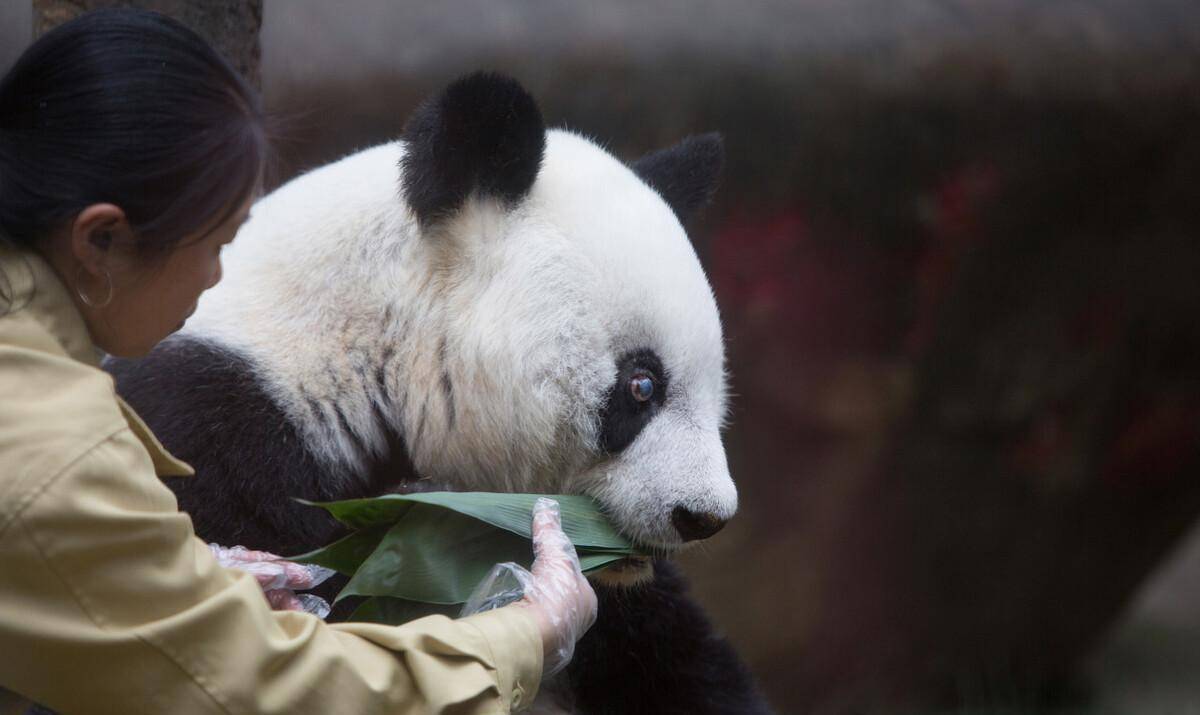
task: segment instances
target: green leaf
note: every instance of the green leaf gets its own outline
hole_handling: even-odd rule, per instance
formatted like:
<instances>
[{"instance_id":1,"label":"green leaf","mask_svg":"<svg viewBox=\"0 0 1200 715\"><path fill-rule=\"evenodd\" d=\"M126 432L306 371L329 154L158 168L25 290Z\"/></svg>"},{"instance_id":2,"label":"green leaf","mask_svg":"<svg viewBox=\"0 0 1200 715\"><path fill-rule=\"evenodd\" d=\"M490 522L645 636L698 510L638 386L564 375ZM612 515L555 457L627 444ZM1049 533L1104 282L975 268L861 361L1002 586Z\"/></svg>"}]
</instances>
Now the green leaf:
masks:
<instances>
[{"instance_id":1,"label":"green leaf","mask_svg":"<svg viewBox=\"0 0 1200 715\"><path fill-rule=\"evenodd\" d=\"M325 547L290 558L293 561L323 566L352 577L364 560L378 547L379 543L390 527L385 524L379 524L351 534Z\"/></svg>"},{"instance_id":2,"label":"green leaf","mask_svg":"<svg viewBox=\"0 0 1200 715\"><path fill-rule=\"evenodd\" d=\"M299 561L327 566L352 577L336 599L352 596L370 596L351 618L399 624L429 612L448 612L464 603L497 563L513 562L530 569L532 561L531 527L532 508L539 494L517 494L435 492L316 504L358 531L325 547L293 558ZM630 543L614 531L592 500L582 496L553 495L560 505L565 531L575 544L583 572L595 571L636 552Z\"/></svg>"},{"instance_id":3,"label":"green leaf","mask_svg":"<svg viewBox=\"0 0 1200 715\"><path fill-rule=\"evenodd\" d=\"M434 505L470 516L526 538L531 538L531 517L533 505L540 496L547 496L559 502L564 531L576 546L618 551L628 554L637 553L631 543L614 529L591 498L578 495L552 495L479 492L427 492L401 495L395 494L372 498L320 503L306 502L325 509L338 520L355 529L380 524L394 524L416 503Z\"/></svg>"},{"instance_id":4,"label":"green leaf","mask_svg":"<svg viewBox=\"0 0 1200 715\"><path fill-rule=\"evenodd\" d=\"M354 529L362 529L372 525L392 524L398 521L411 506L413 502L403 498L403 495L387 495L379 497L325 502L314 502L302 499L295 500L308 505L316 506L324 509L340 522Z\"/></svg>"},{"instance_id":5,"label":"green leaf","mask_svg":"<svg viewBox=\"0 0 1200 715\"><path fill-rule=\"evenodd\" d=\"M377 547L361 565L337 599L350 595L388 596L424 602L448 604L465 602L478 584L496 563L515 559L527 568L533 559L529 540L456 512L424 504L413 505L401 520L388 530Z\"/></svg>"},{"instance_id":6,"label":"green leaf","mask_svg":"<svg viewBox=\"0 0 1200 715\"><path fill-rule=\"evenodd\" d=\"M383 535L374 551L363 560L350 581L338 595L338 599L351 595L392 597L441 604L463 603L497 563L513 562L530 569L533 559L532 545L529 540L462 514L425 504L413 505L402 519ZM622 558L625 554L580 550L581 567L585 572L597 569Z\"/></svg>"},{"instance_id":7,"label":"green leaf","mask_svg":"<svg viewBox=\"0 0 1200 715\"><path fill-rule=\"evenodd\" d=\"M579 551L578 555L581 563L581 571L586 574L603 568L612 563L627 557L623 554L604 552Z\"/></svg>"}]
</instances>

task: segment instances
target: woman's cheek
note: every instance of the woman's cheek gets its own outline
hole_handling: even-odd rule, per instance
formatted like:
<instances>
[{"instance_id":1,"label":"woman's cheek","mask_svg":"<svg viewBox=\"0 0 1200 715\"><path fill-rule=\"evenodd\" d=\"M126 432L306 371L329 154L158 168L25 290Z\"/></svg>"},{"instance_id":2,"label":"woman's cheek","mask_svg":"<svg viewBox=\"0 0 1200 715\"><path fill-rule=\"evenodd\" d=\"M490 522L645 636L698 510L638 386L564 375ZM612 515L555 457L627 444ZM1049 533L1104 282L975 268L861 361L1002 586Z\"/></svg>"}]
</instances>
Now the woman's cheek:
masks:
<instances>
[{"instance_id":1,"label":"woman's cheek","mask_svg":"<svg viewBox=\"0 0 1200 715\"><path fill-rule=\"evenodd\" d=\"M223 269L220 257L219 248L216 256L212 260L207 275L207 279L204 284L203 290L207 290L218 284L222 277Z\"/></svg>"},{"instance_id":2,"label":"woman's cheek","mask_svg":"<svg viewBox=\"0 0 1200 715\"><path fill-rule=\"evenodd\" d=\"M222 277L223 273L223 268L220 259L218 258L211 280L207 287L211 288L218 284Z\"/></svg>"}]
</instances>

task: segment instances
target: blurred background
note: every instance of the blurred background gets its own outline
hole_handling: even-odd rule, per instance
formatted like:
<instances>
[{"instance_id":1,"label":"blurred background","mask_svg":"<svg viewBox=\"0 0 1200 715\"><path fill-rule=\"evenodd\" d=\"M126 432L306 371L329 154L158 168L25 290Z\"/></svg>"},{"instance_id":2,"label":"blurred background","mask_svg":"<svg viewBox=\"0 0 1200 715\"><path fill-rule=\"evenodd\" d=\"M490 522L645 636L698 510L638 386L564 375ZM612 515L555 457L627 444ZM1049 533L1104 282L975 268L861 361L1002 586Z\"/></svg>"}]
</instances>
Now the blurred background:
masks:
<instances>
[{"instance_id":1,"label":"blurred background","mask_svg":"<svg viewBox=\"0 0 1200 715\"><path fill-rule=\"evenodd\" d=\"M743 506L731 526L684 558L697 597L746 659L773 703L783 713L1011 712L1192 713L1200 705L1200 446L1200 4L1190 0L629 0L589 3L567 1L226 0L261 42L237 48L283 123L277 181L398 134L414 104L460 73L486 67L515 75L537 96L548 123L583 131L628 160L694 132L719 130L726 136L728 167L715 203L691 227L723 313L734 396L727 448ZM57 7L105 3L35 0L33 17L5 8L3 61L22 41L22 22L42 23ZM184 16L194 2L166 1Z\"/></svg>"}]
</instances>

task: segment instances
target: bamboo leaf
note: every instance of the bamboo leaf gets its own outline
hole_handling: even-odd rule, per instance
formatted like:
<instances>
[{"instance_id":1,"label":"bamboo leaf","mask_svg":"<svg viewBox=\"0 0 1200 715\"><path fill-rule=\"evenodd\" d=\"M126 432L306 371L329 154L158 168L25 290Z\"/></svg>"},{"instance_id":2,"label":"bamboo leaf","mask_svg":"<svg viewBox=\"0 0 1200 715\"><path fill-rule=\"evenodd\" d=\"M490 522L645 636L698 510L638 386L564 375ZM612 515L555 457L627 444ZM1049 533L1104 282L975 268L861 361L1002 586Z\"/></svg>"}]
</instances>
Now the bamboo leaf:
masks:
<instances>
[{"instance_id":1,"label":"bamboo leaf","mask_svg":"<svg viewBox=\"0 0 1200 715\"><path fill-rule=\"evenodd\" d=\"M511 555L521 555L526 568L532 560L529 541L456 512L427 505L413 505L399 522L389 529L377 547L361 565L339 595L338 599L351 595L388 596L432 603L450 604L466 602L475 587L496 563L508 560Z\"/></svg>"},{"instance_id":2,"label":"bamboo leaf","mask_svg":"<svg viewBox=\"0 0 1200 715\"><path fill-rule=\"evenodd\" d=\"M540 496L547 496L559 502L564 531L575 545L635 553L633 545L615 530L591 498L578 495L552 495L479 492L426 492L400 495L394 494L373 498L320 503L304 502L326 509L333 517L356 530L372 525L397 523L414 503L430 504L473 517L529 539L531 535L531 516L533 505Z\"/></svg>"},{"instance_id":3,"label":"bamboo leaf","mask_svg":"<svg viewBox=\"0 0 1200 715\"><path fill-rule=\"evenodd\" d=\"M464 603L496 563L515 562L528 569L533 559L530 531L532 507L539 494L514 494L432 492L317 504L347 525L356 526L359 530L325 547L293 558L299 561L327 566L352 577L337 597L360 596L370 597L351 618L400 624L427 612L446 612ZM565 531L575 544L583 572L595 571L638 551L614 530L591 499L582 496L552 495L559 502Z\"/></svg>"},{"instance_id":4,"label":"bamboo leaf","mask_svg":"<svg viewBox=\"0 0 1200 715\"><path fill-rule=\"evenodd\" d=\"M353 533L325 547L290 558L293 561L323 566L352 577L364 560L375 550L390 527L386 524L378 524Z\"/></svg>"},{"instance_id":5,"label":"bamboo leaf","mask_svg":"<svg viewBox=\"0 0 1200 715\"><path fill-rule=\"evenodd\" d=\"M621 554L605 552L599 552L579 551L578 555L581 563L581 571L585 574L602 569L607 566L626 557L626 554Z\"/></svg>"},{"instance_id":6,"label":"bamboo leaf","mask_svg":"<svg viewBox=\"0 0 1200 715\"><path fill-rule=\"evenodd\" d=\"M362 529L373 525L392 524L399 520L411 506L413 502L403 498L403 495L387 495L379 497L325 502L315 502L297 498L298 502L324 509L340 522L354 529Z\"/></svg>"},{"instance_id":7,"label":"bamboo leaf","mask_svg":"<svg viewBox=\"0 0 1200 715\"><path fill-rule=\"evenodd\" d=\"M464 603L496 563L513 562L530 569L533 558L531 542L524 538L456 512L422 504L412 507L401 520L385 533L374 550L360 565L349 582L338 595L338 599L351 595L392 597L441 604ZM624 557L621 553L584 551L579 554L582 569L586 572L600 568Z\"/></svg>"}]
</instances>

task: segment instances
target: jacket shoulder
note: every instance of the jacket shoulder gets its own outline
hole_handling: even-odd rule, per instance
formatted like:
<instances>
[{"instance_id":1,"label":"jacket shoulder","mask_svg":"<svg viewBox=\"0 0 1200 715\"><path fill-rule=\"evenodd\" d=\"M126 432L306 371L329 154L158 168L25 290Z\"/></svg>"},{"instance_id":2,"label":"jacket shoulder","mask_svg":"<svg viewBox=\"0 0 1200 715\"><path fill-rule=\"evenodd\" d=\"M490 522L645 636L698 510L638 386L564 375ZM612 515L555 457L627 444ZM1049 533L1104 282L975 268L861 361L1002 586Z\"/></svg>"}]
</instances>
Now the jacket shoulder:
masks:
<instances>
[{"instance_id":1,"label":"jacket shoulder","mask_svg":"<svg viewBox=\"0 0 1200 715\"><path fill-rule=\"evenodd\" d=\"M73 359L39 323L17 312L0 318L0 433L0 523L7 521L6 511L20 502L22 496L56 475L97 444L127 426L117 401L111 377L102 371Z\"/></svg>"}]
</instances>

